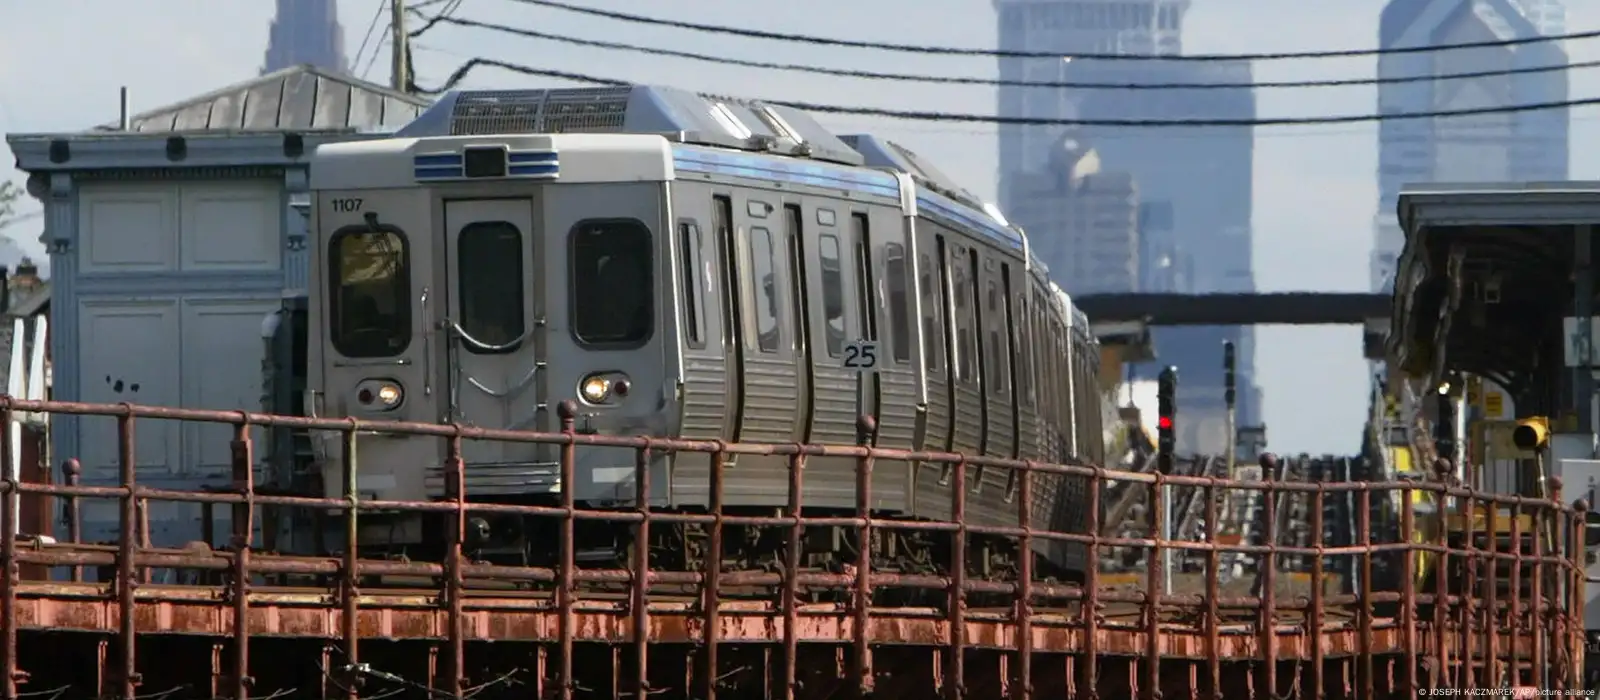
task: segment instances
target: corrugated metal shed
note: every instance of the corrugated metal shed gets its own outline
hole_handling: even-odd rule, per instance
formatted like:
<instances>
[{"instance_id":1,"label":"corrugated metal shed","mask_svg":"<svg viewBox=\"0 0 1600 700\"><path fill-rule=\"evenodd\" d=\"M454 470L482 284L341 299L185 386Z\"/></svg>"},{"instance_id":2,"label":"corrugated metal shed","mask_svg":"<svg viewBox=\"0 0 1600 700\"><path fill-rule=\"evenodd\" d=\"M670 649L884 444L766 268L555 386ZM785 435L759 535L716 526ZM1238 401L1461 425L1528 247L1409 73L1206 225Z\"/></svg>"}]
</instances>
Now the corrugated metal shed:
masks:
<instances>
[{"instance_id":1,"label":"corrugated metal shed","mask_svg":"<svg viewBox=\"0 0 1600 700\"><path fill-rule=\"evenodd\" d=\"M360 132L391 131L412 121L431 102L346 75L340 75L308 64L277 71L172 105L131 116L129 130L150 133L213 131L234 132L332 130L349 129ZM121 131L119 123L97 126L96 131Z\"/></svg>"}]
</instances>

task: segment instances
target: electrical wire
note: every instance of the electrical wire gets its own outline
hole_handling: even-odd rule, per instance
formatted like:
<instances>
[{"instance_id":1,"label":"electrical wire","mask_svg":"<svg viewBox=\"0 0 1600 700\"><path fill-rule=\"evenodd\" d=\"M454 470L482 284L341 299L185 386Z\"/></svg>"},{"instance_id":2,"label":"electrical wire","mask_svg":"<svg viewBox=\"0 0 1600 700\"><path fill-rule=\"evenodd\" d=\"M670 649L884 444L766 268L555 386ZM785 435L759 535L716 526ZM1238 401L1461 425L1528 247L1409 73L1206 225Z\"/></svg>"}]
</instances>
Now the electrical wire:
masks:
<instances>
[{"instance_id":1,"label":"electrical wire","mask_svg":"<svg viewBox=\"0 0 1600 700\"><path fill-rule=\"evenodd\" d=\"M408 33L408 38L414 39L421 36L430 30L440 22L450 20L452 15L460 8L463 0L430 0L430 2L445 2L449 3L436 15L430 18L420 11L427 3L417 5L406 8L409 13L414 14L426 20L425 24L421 27Z\"/></svg>"},{"instance_id":2,"label":"electrical wire","mask_svg":"<svg viewBox=\"0 0 1600 700\"><path fill-rule=\"evenodd\" d=\"M353 67L359 65L367 47L369 44L388 5L387 0L378 0L377 9L371 19L363 39L357 51L350 64ZM375 52L378 47L374 47Z\"/></svg>"},{"instance_id":3,"label":"electrical wire","mask_svg":"<svg viewBox=\"0 0 1600 700\"><path fill-rule=\"evenodd\" d=\"M822 114L845 114L929 122L984 123L1011 126L1065 126L1162 128L1185 127L1239 127L1335 124L1444 118L1543 111L1600 104L1600 97L1573 100L1555 101L1453 110L1255 119L1189 119L1167 120L1127 119L1074 119L988 115L920 110L904 110L807 102L760 99L763 103ZM436 88L424 88L413 83L410 88L417 94L437 95L450 90L480 66L498 68L530 76L545 77L604 86L632 86L633 82L572 72L551 70L485 58L472 58L456 69L444 84Z\"/></svg>"},{"instance_id":4,"label":"electrical wire","mask_svg":"<svg viewBox=\"0 0 1600 700\"><path fill-rule=\"evenodd\" d=\"M1299 88L1397 84L1458 80L1545 73L1600 67L1600 59L1560 65L1549 65L1434 75L1416 75L1370 78L1282 81L1195 83L1109 83L1042 81L879 72L743 59L631 44L567 36L459 17L449 17L442 15L430 18L425 28L442 22L455 25L580 46L678 58L710 63L759 69L809 73L863 79L940 84L1065 89L1107 89L1130 90Z\"/></svg>"},{"instance_id":5,"label":"electrical wire","mask_svg":"<svg viewBox=\"0 0 1600 700\"><path fill-rule=\"evenodd\" d=\"M676 28L708 33L795 43L868 49L908 53L1009 58L1033 58L1136 61L1241 61L1356 57L1438 52L1463 49L1516 46L1537 43L1600 37L1600 30L1499 40L1446 44L1366 49L1257 53L1164 55L1037 51L930 46L855 40L696 23L586 7L556 0L513 0L520 3L633 23Z\"/></svg>"}]
</instances>

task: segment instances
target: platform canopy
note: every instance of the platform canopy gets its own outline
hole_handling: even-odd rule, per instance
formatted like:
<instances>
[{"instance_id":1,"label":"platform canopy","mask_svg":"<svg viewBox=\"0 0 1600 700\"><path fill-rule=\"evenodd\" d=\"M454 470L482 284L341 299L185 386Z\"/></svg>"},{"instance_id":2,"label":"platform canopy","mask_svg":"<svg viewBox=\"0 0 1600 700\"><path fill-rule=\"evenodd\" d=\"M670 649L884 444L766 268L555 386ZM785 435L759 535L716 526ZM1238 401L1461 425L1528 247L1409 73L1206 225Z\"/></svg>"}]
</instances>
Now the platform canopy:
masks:
<instances>
[{"instance_id":1,"label":"platform canopy","mask_svg":"<svg viewBox=\"0 0 1600 700\"><path fill-rule=\"evenodd\" d=\"M1557 400L1558 388L1552 381L1562 376L1564 343L1563 318L1575 314L1576 271L1593 268L1579 263L1580 252L1593 249L1593 226L1600 223L1600 181L1502 184L1438 184L1408 187L1399 195L1398 216L1406 241L1396 269L1388 349L1393 363L1409 376L1439 381L1455 370L1490 377L1515 394L1524 394L1538 403ZM1592 306L1592 271L1586 283Z\"/></svg>"}]
</instances>

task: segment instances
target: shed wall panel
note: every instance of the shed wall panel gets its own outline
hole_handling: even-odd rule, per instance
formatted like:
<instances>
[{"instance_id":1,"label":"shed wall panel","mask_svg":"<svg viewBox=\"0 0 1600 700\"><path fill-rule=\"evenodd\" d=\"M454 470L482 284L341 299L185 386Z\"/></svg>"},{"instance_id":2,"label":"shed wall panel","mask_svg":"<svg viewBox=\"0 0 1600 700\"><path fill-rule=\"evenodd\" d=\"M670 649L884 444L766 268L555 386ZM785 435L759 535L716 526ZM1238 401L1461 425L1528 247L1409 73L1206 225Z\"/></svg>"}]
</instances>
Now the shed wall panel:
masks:
<instances>
[{"instance_id":1,"label":"shed wall panel","mask_svg":"<svg viewBox=\"0 0 1600 700\"><path fill-rule=\"evenodd\" d=\"M178 255L179 203L179 187L168 184L133 185L124 183L95 183L84 185L80 195L81 224L80 235L79 273L88 275L110 273L147 273L168 271L175 267Z\"/></svg>"},{"instance_id":2,"label":"shed wall panel","mask_svg":"<svg viewBox=\"0 0 1600 700\"><path fill-rule=\"evenodd\" d=\"M180 186L181 218L181 263L184 271L274 271L281 266L283 206L280 181L250 181L246 182L189 183Z\"/></svg>"},{"instance_id":3,"label":"shed wall panel","mask_svg":"<svg viewBox=\"0 0 1600 700\"><path fill-rule=\"evenodd\" d=\"M260 334L264 319L280 307L282 302L272 299L189 298L182 301L181 335L185 358L182 380L183 404L190 407L225 410L259 410L263 403L262 368L265 350ZM222 479L231 474L231 454L232 426L221 424L195 424L187 425L183 436L185 473L205 479ZM265 433L259 429L253 431L252 440L256 445L264 447Z\"/></svg>"},{"instance_id":4,"label":"shed wall panel","mask_svg":"<svg viewBox=\"0 0 1600 700\"><path fill-rule=\"evenodd\" d=\"M81 298L79 312L81 346L79 376L80 400L95 403L125 402L162 406L177 406L181 397L181 364L183 349L179 344L180 319L178 299L168 298L129 300L112 298ZM180 473L178 423L143 419L135 422L135 461L139 472L153 476L166 476ZM118 442L115 418L85 416L79 421L81 461L87 475L97 480L114 478L118 471Z\"/></svg>"}]
</instances>

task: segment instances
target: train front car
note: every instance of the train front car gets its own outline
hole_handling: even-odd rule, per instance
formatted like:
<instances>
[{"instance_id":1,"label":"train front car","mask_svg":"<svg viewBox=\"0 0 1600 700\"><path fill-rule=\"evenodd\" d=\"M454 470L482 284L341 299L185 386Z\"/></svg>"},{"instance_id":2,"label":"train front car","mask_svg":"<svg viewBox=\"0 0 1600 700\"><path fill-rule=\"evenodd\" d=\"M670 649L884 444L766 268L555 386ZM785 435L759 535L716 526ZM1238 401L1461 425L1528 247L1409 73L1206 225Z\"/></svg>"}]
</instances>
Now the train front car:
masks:
<instances>
[{"instance_id":1,"label":"train front car","mask_svg":"<svg viewBox=\"0 0 1600 700\"><path fill-rule=\"evenodd\" d=\"M658 292L671 278L667 189L673 170L669 141L658 134L569 132L603 131L608 119L619 120L629 99L650 99L624 90L584 91L583 99L557 105L544 91L452 93L392 138L324 146L311 163L316 235L309 325L311 409L322 416L451 423L494 429L552 432L560 429L559 404L575 401L580 433L670 435L669 416L676 416L676 329L671 298ZM463 444L466 492L473 501L538 502L554 500L564 487L585 503L631 500L635 456L625 449L581 449L574 484L561 484L557 446L470 439ZM358 440L355 482L363 499L427 500L443 497L446 441L430 437L364 434ZM469 545L482 557L520 559L552 548L522 518L485 516L472 522ZM379 550L426 550L442 540L427 518L381 514L363 518L363 544ZM346 475L338 435L316 440L327 495L343 495Z\"/></svg>"}]
</instances>

